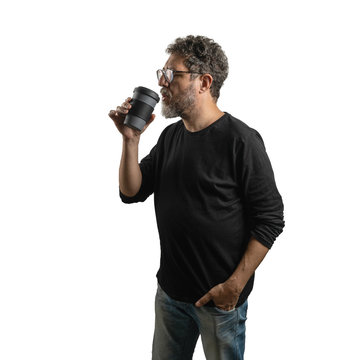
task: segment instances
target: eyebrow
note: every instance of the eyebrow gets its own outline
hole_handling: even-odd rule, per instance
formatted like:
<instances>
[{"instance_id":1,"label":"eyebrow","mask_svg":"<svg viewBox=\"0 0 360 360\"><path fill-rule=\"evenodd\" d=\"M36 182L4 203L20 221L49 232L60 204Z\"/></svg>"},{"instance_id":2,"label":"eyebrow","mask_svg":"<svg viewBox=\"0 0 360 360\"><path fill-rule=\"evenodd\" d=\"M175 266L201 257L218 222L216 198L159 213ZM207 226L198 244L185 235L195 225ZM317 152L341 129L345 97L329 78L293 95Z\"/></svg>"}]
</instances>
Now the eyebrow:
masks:
<instances>
[{"instance_id":1,"label":"eyebrow","mask_svg":"<svg viewBox=\"0 0 360 360\"><path fill-rule=\"evenodd\" d=\"M174 71L188 71L186 70L177 70L173 68L175 67L171 67L167 66L166 68L163 68L163 70L167 70L168 69Z\"/></svg>"}]
</instances>

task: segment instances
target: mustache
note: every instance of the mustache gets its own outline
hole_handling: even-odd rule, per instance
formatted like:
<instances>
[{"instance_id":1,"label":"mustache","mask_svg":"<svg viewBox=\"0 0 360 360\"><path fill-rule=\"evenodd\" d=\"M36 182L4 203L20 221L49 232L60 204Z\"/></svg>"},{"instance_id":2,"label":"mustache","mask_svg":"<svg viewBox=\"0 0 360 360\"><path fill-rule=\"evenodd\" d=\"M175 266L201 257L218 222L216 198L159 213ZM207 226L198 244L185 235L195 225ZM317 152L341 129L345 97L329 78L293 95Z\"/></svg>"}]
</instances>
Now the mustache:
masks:
<instances>
[{"instance_id":1,"label":"mustache","mask_svg":"<svg viewBox=\"0 0 360 360\"><path fill-rule=\"evenodd\" d=\"M163 88L160 90L161 95L163 95L169 97L172 95L170 93L167 89Z\"/></svg>"}]
</instances>

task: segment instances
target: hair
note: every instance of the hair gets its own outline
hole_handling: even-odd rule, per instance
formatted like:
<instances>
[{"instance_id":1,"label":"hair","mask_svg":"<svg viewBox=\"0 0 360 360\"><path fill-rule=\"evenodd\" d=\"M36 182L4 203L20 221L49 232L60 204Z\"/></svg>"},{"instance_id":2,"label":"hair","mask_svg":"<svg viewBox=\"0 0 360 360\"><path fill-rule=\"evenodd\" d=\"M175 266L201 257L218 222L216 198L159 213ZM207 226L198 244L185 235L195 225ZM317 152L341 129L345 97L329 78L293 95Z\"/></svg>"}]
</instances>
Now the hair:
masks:
<instances>
[{"instance_id":1,"label":"hair","mask_svg":"<svg viewBox=\"0 0 360 360\"><path fill-rule=\"evenodd\" d=\"M204 36L196 36L190 35L184 38L177 38L172 44L168 45L166 52L169 54L179 55L185 58L184 65L191 71L198 72L202 74L208 73L212 76L213 80L212 84L210 88L210 92L215 101L216 102L220 95L220 89L228 75L229 68L227 57L219 44L218 45L215 41ZM197 74L191 74L191 79L196 78Z\"/></svg>"}]
</instances>

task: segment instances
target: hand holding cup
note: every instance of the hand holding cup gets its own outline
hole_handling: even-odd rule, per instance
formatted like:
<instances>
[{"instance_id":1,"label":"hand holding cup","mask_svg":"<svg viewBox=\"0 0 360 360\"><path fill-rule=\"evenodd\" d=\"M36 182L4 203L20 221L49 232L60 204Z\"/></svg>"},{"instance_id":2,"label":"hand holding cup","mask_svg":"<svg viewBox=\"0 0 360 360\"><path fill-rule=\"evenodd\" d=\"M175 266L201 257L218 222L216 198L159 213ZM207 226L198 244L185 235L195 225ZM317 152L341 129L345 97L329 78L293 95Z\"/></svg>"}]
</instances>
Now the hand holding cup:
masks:
<instances>
[{"instance_id":1,"label":"hand holding cup","mask_svg":"<svg viewBox=\"0 0 360 360\"><path fill-rule=\"evenodd\" d=\"M108 115L113 121L119 132L123 135L124 139L135 139L139 140L140 135L141 135L155 118L155 114L152 114L149 121L146 124L141 131L130 127L124 124L125 118L132 106L130 102L133 98L129 97L120 105L122 106L117 106L116 110L111 110Z\"/></svg>"}]
</instances>

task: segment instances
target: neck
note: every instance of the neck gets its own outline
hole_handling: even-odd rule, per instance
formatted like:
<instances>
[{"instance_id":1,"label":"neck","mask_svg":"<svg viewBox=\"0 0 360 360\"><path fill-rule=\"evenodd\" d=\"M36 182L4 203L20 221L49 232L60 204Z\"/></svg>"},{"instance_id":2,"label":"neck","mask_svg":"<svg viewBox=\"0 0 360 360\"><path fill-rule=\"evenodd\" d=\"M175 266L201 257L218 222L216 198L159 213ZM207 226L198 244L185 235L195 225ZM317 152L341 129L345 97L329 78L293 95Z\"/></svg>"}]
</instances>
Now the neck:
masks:
<instances>
[{"instance_id":1,"label":"neck","mask_svg":"<svg viewBox=\"0 0 360 360\"><path fill-rule=\"evenodd\" d=\"M200 106L192 108L190 112L182 114L182 118L184 125L188 131L193 132L199 131L207 127L225 114L221 111L214 102L210 103L204 104L204 106Z\"/></svg>"}]
</instances>

